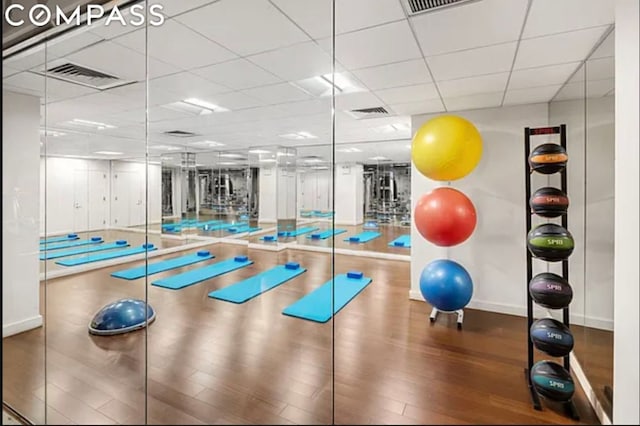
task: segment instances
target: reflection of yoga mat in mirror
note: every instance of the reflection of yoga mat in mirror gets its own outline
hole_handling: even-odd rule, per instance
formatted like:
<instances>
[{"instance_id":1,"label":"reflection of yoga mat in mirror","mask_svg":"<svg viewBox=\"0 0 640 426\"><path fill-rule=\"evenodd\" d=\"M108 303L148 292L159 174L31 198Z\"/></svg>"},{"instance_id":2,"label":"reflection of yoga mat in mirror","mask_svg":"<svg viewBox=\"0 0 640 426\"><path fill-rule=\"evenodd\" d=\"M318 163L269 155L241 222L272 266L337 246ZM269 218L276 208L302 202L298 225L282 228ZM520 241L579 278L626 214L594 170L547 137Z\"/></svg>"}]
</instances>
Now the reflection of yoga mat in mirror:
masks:
<instances>
[{"instance_id":1,"label":"reflection of yoga mat in mirror","mask_svg":"<svg viewBox=\"0 0 640 426\"><path fill-rule=\"evenodd\" d=\"M304 227L296 230L288 231L284 231L278 232L278 236L285 237L285 238L292 237L296 237L296 236L305 234L320 229L317 227Z\"/></svg>"},{"instance_id":2,"label":"reflection of yoga mat in mirror","mask_svg":"<svg viewBox=\"0 0 640 426\"><path fill-rule=\"evenodd\" d=\"M257 227L251 227L247 225L243 225L241 226L236 226L227 228L227 232L236 234L238 233L251 232L255 232L260 230L263 228Z\"/></svg>"},{"instance_id":3,"label":"reflection of yoga mat in mirror","mask_svg":"<svg viewBox=\"0 0 640 426\"><path fill-rule=\"evenodd\" d=\"M321 232L313 233L307 236L306 238L314 240L321 240L326 239L332 236L341 234L347 232L345 229L330 229Z\"/></svg>"},{"instance_id":4,"label":"reflection of yoga mat in mirror","mask_svg":"<svg viewBox=\"0 0 640 426\"><path fill-rule=\"evenodd\" d=\"M363 232L359 234L349 237L343 240L352 243L365 243L381 236L381 233L372 231L366 231L368 232Z\"/></svg>"},{"instance_id":5,"label":"reflection of yoga mat in mirror","mask_svg":"<svg viewBox=\"0 0 640 426\"><path fill-rule=\"evenodd\" d=\"M406 248L410 248L411 246L411 239L410 235L402 235L394 240L388 244L388 246L395 247Z\"/></svg>"},{"instance_id":6,"label":"reflection of yoga mat in mirror","mask_svg":"<svg viewBox=\"0 0 640 426\"><path fill-rule=\"evenodd\" d=\"M67 234L69 235L47 238L49 239L40 240L41 245L45 244L61 242L66 241L70 241L79 239L79 236L76 234Z\"/></svg>"},{"instance_id":7,"label":"reflection of yoga mat in mirror","mask_svg":"<svg viewBox=\"0 0 640 426\"><path fill-rule=\"evenodd\" d=\"M117 258L143 253L146 251L154 251L158 249L152 244L146 244L147 248L144 243L142 246L112 250L102 253L86 256L84 256L56 261L56 264L63 266L74 266Z\"/></svg>"},{"instance_id":8,"label":"reflection of yoga mat in mirror","mask_svg":"<svg viewBox=\"0 0 640 426\"><path fill-rule=\"evenodd\" d=\"M243 303L288 281L305 272L307 269L300 267L299 263L290 262L284 265L279 265L271 269L224 288L209 293L209 297L234 303Z\"/></svg>"},{"instance_id":9,"label":"reflection of yoga mat in mirror","mask_svg":"<svg viewBox=\"0 0 640 426\"><path fill-rule=\"evenodd\" d=\"M267 242L277 242L277 236L273 235L265 235L267 236L260 237L259 240Z\"/></svg>"},{"instance_id":10,"label":"reflection of yoga mat in mirror","mask_svg":"<svg viewBox=\"0 0 640 426\"><path fill-rule=\"evenodd\" d=\"M47 260L60 258L65 257L91 253L95 252L127 247L131 244L124 240L119 240L114 242L108 243L104 243L92 246L87 247L83 247L65 250L46 251L46 252L40 254L40 260Z\"/></svg>"},{"instance_id":11,"label":"reflection of yoga mat in mirror","mask_svg":"<svg viewBox=\"0 0 640 426\"><path fill-rule=\"evenodd\" d=\"M333 300L333 314L337 313L370 284L372 278L364 277L362 272L356 271L351 271L346 274L336 275L334 279L328 281L283 310L282 313L286 315L322 323L327 322L332 316L332 298Z\"/></svg>"},{"instance_id":12,"label":"reflection of yoga mat in mirror","mask_svg":"<svg viewBox=\"0 0 640 426\"><path fill-rule=\"evenodd\" d=\"M196 253L148 264L148 268L144 265L137 267L114 272L111 275L117 278L132 280L144 277L146 275L150 275L186 266L214 258L215 256L211 255L209 251L204 250Z\"/></svg>"},{"instance_id":13,"label":"reflection of yoga mat in mirror","mask_svg":"<svg viewBox=\"0 0 640 426\"><path fill-rule=\"evenodd\" d=\"M152 283L152 285L175 290L184 288L215 277L229 272L238 269L245 267L253 263L247 256L236 256L235 258L229 259L182 273L169 277L160 279Z\"/></svg>"},{"instance_id":14,"label":"reflection of yoga mat in mirror","mask_svg":"<svg viewBox=\"0 0 640 426\"><path fill-rule=\"evenodd\" d=\"M88 245L95 244L99 244L105 241L100 237L97 236L90 239L82 240L76 240L51 244L49 243L41 245L40 250L41 251L57 250Z\"/></svg>"}]
</instances>

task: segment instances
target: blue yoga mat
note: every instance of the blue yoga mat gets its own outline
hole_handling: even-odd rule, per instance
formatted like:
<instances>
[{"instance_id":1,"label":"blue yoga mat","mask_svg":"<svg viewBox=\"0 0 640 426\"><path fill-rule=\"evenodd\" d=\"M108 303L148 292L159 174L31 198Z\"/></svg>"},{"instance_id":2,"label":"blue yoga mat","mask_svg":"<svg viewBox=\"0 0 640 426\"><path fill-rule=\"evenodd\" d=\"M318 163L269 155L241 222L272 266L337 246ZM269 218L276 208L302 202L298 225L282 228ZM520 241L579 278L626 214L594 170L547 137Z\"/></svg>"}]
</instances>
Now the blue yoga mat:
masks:
<instances>
[{"instance_id":1,"label":"blue yoga mat","mask_svg":"<svg viewBox=\"0 0 640 426\"><path fill-rule=\"evenodd\" d=\"M299 235L305 234L320 229L317 227L305 227L290 231L284 231L278 232L278 236L289 237L295 237Z\"/></svg>"},{"instance_id":2,"label":"blue yoga mat","mask_svg":"<svg viewBox=\"0 0 640 426\"><path fill-rule=\"evenodd\" d=\"M70 241L79 239L79 236L76 234L69 234L65 236L53 237L44 240L40 240L41 245L45 244L61 242L66 241Z\"/></svg>"},{"instance_id":3,"label":"blue yoga mat","mask_svg":"<svg viewBox=\"0 0 640 426\"><path fill-rule=\"evenodd\" d=\"M224 230L230 228L244 226L248 224L245 222L239 222L234 224L226 223L222 223L209 225L205 225L201 226L205 231L209 231Z\"/></svg>"},{"instance_id":4,"label":"blue yoga mat","mask_svg":"<svg viewBox=\"0 0 640 426\"><path fill-rule=\"evenodd\" d=\"M205 250L192 254L148 264L148 267L142 266L114 272L110 276L129 280L133 280L144 277L145 274L150 275L178 268L214 258L215 256L211 255L210 252Z\"/></svg>"},{"instance_id":5,"label":"blue yoga mat","mask_svg":"<svg viewBox=\"0 0 640 426\"><path fill-rule=\"evenodd\" d=\"M254 232L263 229L259 227L251 227L247 225L242 225L244 226L231 227L227 228L227 231L231 233L235 233Z\"/></svg>"},{"instance_id":6,"label":"blue yoga mat","mask_svg":"<svg viewBox=\"0 0 640 426\"><path fill-rule=\"evenodd\" d=\"M332 236L336 235L341 234L347 231L343 229L335 229L331 230L332 229L317 233L313 233L307 236L306 238L315 240L326 239Z\"/></svg>"},{"instance_id":7,"label":"blue yoga mat","mask_svg":"<svg viewBox=\"0 0 640 426\"><path fill-rule=\"evenodd\" d=\"M333 314L338 312L365 288L371 282L371 278L364 277L362 272L353 271L346 274L336 275L332 286L332 280L328 281L321 286L284 309L282 313L286 315L323 323L327 322L332 316L331 308L332 304L332 292L334 297Z\"/></svg>"},{"instance_id":8,"label":"blue yoga mat","mask_svg":"<svg viewBox=\"0 0 640 426\"><path fill-rule=\"evenodd\" d=\"M122 240L114 242L99 244L94 246L77 248L73 249L65 250L58 250L50 252L48 251L40 254L40 260L47 260L54 259L71 256L91 253L95 252L108 250L127 247L129 246L128 242Z\"/></svg>"},{"instance_id":9,"label":"blue yoga mat","mask_svg":"<svg viewBox=\"0 0 640 426\"><path fill-rule=\"evenodd\" d=\"M209 293L209 297L235 303L243 303L292 279L306 271L306 269L301 267L298 263L291 262L284 265L279 265L273 268L232 285Z\"/></svg>"},{"instance_id":10,"label":"blue yoga mat","mask_svg":"<svg viewBox=\"0 0 640 426\"><path fill-rule=\"evenodd\" d=\"M277 236L275 235L265 235L267 236L260 237L259 240L263 241L272 242L276 242L277 240Z\"/></svg>"},{"instance_id":11,"label":"blue yoga mat","mask_svg":"<svg viewBox=\"0 0 640 426\"><path fill-rule=\"evenodd\" d=\"M67 242L63 242L52 244L47 243L41 246L39 251L64 249L69 248L87 245L94 244L99 244L105 241L100 237L92 237L91 239L83 240L74 240Z\"/></svg>"},{"instance_id":12,"label":"blue yoga mat","mask_svg":"<svg viewBox=\"0 0 640 426\"><path fill-rule=\"evenodd\" d=\"M365 243L376 238L380 237L382 235L378 232L370 231L366 231L359 234L344 239L344 241L358 243Z\"/></svg>"},{"instance_id":13,"label":"blue yoga mat","mask_svg":"<svg viewBox=\"0 0 640 426\"><path fill-rule=\"evenodd\" d=\"M150 243L149 247L145 249L144 245L141 246L128 248L124 249L112 250L105 253L100 253L93 255L55 261L57 262L55 263L63 266L74 266L121 257L142 253L146 251L153 251L158 249Z\"/></svg>"},{"instance_id":14,"label":"blue yoga mat","mask_svg":"<svg viewBox=\"0 0 640 426\"><path fill-rule=\"evenodd\" d=\"M170 289L181 289L206 280L252 264L253 262L245 256L237 256L237 257L219 262L169 277L154 281L152 285Z\"/></svg>"},{"instance_id":15,"label":"blue yoga mat","mask_svg":"<svg viewBox=\"0 0 640 426\"><path fill-rule=\"evenodd\" d=\"M402 235L394 240L387 245L393 247L410 248L411 246L411 239L410 235Z\"/></svg>"}]
</instances>

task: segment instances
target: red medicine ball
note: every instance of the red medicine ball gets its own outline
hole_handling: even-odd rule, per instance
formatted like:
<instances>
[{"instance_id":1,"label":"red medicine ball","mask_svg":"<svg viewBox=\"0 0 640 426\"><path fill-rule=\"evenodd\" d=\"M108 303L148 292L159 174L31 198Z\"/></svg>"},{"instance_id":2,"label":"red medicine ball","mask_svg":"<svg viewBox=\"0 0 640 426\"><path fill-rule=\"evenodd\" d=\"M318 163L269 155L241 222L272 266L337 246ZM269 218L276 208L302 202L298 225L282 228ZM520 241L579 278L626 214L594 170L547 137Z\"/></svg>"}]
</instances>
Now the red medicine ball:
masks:
<instances>
[{"instance_id":1,"label":"red medicine ball","mask_svg":"<svg viewBox=\"0 0 640 426\"><path fill-rule=\"evenodd\" d=\"M420 197L416 205L414 213L414 221L419 232L426 240L438 246L449 247L459 244L467 240L474 230L476 225L476 210L470 199L462 192L449 187L440 187Z\"/></svg>"}]
</instances>

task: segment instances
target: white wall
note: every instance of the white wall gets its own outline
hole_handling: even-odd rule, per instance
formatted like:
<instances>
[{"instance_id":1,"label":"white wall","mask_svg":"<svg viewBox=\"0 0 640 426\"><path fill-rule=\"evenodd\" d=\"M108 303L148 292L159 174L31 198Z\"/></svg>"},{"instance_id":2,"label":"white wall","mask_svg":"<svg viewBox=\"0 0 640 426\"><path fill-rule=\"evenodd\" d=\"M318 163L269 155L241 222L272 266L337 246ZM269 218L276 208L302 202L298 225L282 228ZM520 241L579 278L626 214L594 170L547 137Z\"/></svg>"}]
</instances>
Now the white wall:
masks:
<instances>
[{"instance_id":1,"label":"white wall","mask_svg":"<svg viewBox=\"0 0 640 426\"><path fill-rule=\"evenodd\" d=\"M277 198L277 219L291 219L295 220L297 216L297 180L295 168L291 169L286 167L276 167L277 174L276 192Z\"/></svg>"},{"instance_id":2,"label":"white wall","mask_svg":"<svg viewBox=\"0 0 640 426\"><path fill-rule=\"evenodd\" d=\"M474 282L474 295L468 307L526 316L526 300L527 290L526 267L525 180L524 128L546 126L548 121L547 103L509 107L455 112L473 122L483 136L483 156L475 170L463 179L452 182L451 186L464 192L473 202L477 212L477 226L472 236L463 244L449 248L440 248L428 242L420 235L412 220L411 298L424 301L419 289L419 277L424 267L433 259L447 257L462 264L470 274ZM448 184L428 179L412 167L412 211L421 195L436 187ZM413 134L426 121L436 115L422 115L412 117ZM537 260L533 273L542 272L547 265ZM547 141L546 136L537 136L536 144Z\"/></svg>"},{"instance_id":3,"label":"white wall","mask_svg":"<svg viewBox=\"0 0 640 426\"><path fill-rule=\"evenodd\" d=\"M335 223L341 225L357 225L363 223L364 195L364 187L363 166L354 164L338 164L335 169L335 190L337 202L335 204Z\"/></svg>"},{"instance_id":4,"label":"white wall","mask_svg":"<svg viewBox=\"0 0 640 426\"><path fill-rule=\"evenodd\" d=\"M76 232L107 228L110 222L109 214L110 170L109 161L51 157L40 157L41 180L40 193L41 205L40 214L41 222L40 233L44 235L44 221L46 213L48 235ZM103 182L97 179L107 175ZM45 212L45 193L47 202ZM94 179L89 179L90 174Z\"/></svg>"},{"instance_id":5,"label":"white wall","mask_svg":"<svg viewBox=\"0 0 640 426\"><path fill-rule=\"evenodd\" d=\"M3 308L3 337L31 329L42 325L39 300L39 266L40 170L39 160L40 142L39 128L40 120L40 98L3 91L2 161L3 167L3 234L2 290Z\"/></svg>"},{"instance_id":6,"label":"white wall","mask_svg":"<svg viewBox=\"0 0 640 426\"><path fill-rule=\"evenodd\" d=\"M275 168L260 168L259 173L259 222L276 222L277 216L277 176Z\"/></svg>"},{"instance_id":7,"label":"white wall","mask_svg":"<svg viewBox=\"0 0 640 426\"><path fill-rule=\"evenodd\" d=\"M298 173L298 213L302 210L316 210L325 212L331 210L331 201L332 183L330 170L316 170L310 169L302 173Z\"/></svg>"},{"instance_id":8,"label":"white wall","mask_svg":"<svg viewBox=\"0 0 640 426\"><path fill-rule=\"evenodd\" d=\"M640 254L639 239L639 190L640 132L638 118L640 114L639 99L640 6L638 0L617 0L615 16L615 75L616 87L615 112L616 116L615 135L615 251L615 289L614 300L615 304L613 418L613 424L640 424L638 402L640 398L639 370L640 360L638 348L640 344L639 331L640 318L639 313L639 287L640 279L638 259Z\"/></svg>"}]
</instances>

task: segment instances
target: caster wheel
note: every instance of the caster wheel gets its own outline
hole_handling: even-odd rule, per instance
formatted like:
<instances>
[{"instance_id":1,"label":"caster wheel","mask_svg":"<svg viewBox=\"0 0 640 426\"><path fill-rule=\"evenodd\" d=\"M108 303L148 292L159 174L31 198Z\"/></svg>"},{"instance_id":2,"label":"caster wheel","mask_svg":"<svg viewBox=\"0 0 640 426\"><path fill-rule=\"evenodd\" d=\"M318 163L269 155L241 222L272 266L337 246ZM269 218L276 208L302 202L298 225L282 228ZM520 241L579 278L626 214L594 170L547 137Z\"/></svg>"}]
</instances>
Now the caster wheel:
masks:
<instances>
[{"instance_id":1,"label":"caster wheel","mask_svg":"<svg viewBox=\"0 0 640 426\"><path fill-rule=\"evenodd\" d=\"M462 329L462 324L460 323L457 324L457 329L460 330Z\"/></svg>"}]
</instances>

